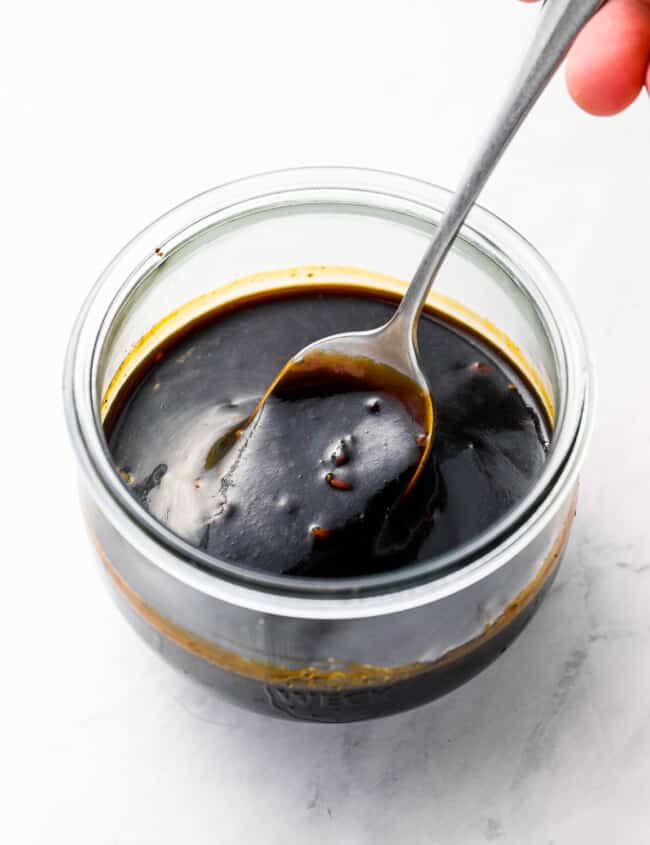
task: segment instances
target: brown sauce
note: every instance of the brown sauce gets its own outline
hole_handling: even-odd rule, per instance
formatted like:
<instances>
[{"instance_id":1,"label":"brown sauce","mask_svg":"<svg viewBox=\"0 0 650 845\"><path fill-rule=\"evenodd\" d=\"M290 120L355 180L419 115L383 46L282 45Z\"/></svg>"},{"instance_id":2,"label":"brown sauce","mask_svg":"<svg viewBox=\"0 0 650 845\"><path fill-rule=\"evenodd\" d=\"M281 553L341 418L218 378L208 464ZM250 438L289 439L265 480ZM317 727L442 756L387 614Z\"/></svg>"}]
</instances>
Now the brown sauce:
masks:
<instances>
[{"instance_id":1,"label":"brown sauce","mask_svg":"<svg viewBox=\"0 0 650 845\"><path fill-rule=\"evenodd\" d=\"M488 341L433 312L424 313L419 332L422 365L433 393L437 412L435 438L426 466L407 497L402 494L421 456L423 430L394 392L376 385L346 389L322 379L268 401L250 423L251 412L288 358L308 343L333 333L373 328L387 321L396 304L368 291L316 289L239 302L210 314L157 347L114 400L105 423L111 454L126 484L140 503L175 532L217 558L269 572L319 577L344 577L385 572L450 550L472 539L499 519L527 493L544 466L549 428L543 406L520 373Z\"/></svg>"}]
</instances>

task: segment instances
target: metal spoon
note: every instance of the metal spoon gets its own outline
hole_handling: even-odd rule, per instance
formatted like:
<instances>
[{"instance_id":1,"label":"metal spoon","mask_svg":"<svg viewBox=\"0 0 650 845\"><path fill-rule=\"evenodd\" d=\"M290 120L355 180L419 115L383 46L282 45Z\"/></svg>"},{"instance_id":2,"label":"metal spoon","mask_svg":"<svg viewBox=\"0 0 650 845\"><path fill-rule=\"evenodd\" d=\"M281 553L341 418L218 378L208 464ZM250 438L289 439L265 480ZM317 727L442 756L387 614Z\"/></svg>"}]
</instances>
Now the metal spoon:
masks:
<instances>
[{"instance_id":1,"label":"metal spoon","mask_svg":"<svg viewBox=\"0 0 650 845\"><path fill-rule=\"evenodd\" d=\"M421 437L422 455L406 491L412 487L426 461L432 447L435 425L435 411L430 389L419 362L417 332L420 315L439 268L477 197L504 151L558 67L578 32L605 0L549 0L545 5L540 24L511 90L498 116L441 219L435 234L396 312L389 322L374 330L333 335L311 344L291 358L268 389L252 415L256 413L271 395L279 395L306 380L333 378L342 380L349 386L354 380L373 389L381 388L397 394L405 403L425 434Z\"/></svg>"}]
</instances>

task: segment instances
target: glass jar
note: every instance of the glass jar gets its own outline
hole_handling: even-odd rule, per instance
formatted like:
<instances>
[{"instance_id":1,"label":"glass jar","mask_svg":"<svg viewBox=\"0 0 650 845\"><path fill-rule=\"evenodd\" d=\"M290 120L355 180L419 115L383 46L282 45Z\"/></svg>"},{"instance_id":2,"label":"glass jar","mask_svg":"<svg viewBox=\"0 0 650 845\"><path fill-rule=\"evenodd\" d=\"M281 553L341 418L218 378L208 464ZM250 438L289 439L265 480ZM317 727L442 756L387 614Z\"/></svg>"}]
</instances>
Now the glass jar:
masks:
<instances>
[{"instance_id":1,"label":"glass jar","mask_svg":"<svg viewBox=\"0 0 650 845\"><path fill-rule=\"evenodd\" d=\"M266 574L215 559L187 543L146 512L127 491L111 462L102 428L102 409L133 348L143 349L174 323L168 316L192 299L197 311L227 295L235 278L243 292L258 292L277 286L355 283L400 292L415 269L450 195L442 188L394 174L347 168L310 168L264 174L217 187L182 204L147 227L118 254L93 288L75 324L67 357L64 386L68 424L80 470L82 508L109 587L127 618L159 653L235 702L269 715L315 721L350 721L394 713L436 698L471 677L504 650L530 618L551 584L567 541L575 511L578 473L584 455L592 414L593 383L584 340L572 306L552 270L530 244L498 218L475 206L438 277L431 302L489 337L527 378L554 420L551 444L544 470L526 497L497 523L470 542L442 556L378 576L324 581Z\"/></svg>"}]
</instances>

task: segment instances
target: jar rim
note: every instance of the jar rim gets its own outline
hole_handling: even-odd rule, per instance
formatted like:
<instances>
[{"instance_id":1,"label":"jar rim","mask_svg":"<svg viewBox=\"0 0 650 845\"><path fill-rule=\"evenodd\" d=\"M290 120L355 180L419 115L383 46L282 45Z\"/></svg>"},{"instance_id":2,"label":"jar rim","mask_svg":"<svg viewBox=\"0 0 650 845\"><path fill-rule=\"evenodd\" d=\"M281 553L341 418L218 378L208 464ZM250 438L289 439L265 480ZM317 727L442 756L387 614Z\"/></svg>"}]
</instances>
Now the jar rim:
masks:
<instances>
[{"instance_id":1,"label":"jar rim","mask_svg":"<svg viewBox=\"0 0 650 845\"><path fill-rule=\"evenodd\" d=\"M269 574L217 559L188 543L150 515L128 493L111 462L101 427L95 384L98 359L108 330L123 299L156 261L156 249L168 250L185 241L217 213L226 219L254 203L257 211L281 196L298 196L321 191L332 195L356 192L375 197L374 208L381 208L381 197L408 201L425 213L439 214L452 192L422 180L384 171L345 167L311 167L268 172L226 183L183 202L147 226L118 253L91 290L73 328L65 364L64 397L69 430L84 477L99 504L136 546L177 578L230 601L271 612L292 612L296 615L348 615L343 606L353 601L357 617L364 602L366 613L394 611L455 592L506 564L521 546L550 520L563 501L563 493L575 484L590 430L593 413L593 374L582 329L566 291L551 267L530 243L500 218L478 205L473 208L461 234L523 287L543 312L554 350L559 353L559 377L563 401L556 428L553 449L538 479L521 502L473 540L456 550L379 575L327 580Z\"/></svg>"}]
</instances>

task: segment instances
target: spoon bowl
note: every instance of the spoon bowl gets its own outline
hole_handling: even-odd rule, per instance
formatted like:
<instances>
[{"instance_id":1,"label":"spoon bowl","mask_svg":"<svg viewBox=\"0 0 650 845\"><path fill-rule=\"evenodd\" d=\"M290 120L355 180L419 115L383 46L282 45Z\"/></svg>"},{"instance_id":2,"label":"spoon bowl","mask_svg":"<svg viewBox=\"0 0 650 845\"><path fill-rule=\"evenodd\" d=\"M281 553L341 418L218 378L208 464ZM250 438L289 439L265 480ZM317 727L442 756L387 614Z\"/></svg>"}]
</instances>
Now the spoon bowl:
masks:
<instances>
[{"instance_id":1,"label":"spoon bowl","mask_svg":"<svg viewBox=\"0 0 650 845\"><path fill-rule=\"evenodd\" d=\"M421 452L417 465L405 489L405 495L413 488L429 457L434 439L436 414L432 394L419 362L417 350L411 335L405 332L402 324L403 316L399 308L394 317L387 323L373 330L336 334L317 341L304 348L287 362L260 400L249 420L255 416L271 396L281 398L310 391L318 386L332 392L348 393L363 390L380 391L396 398L404 405L418 429L417 442Z\"/></svg>"}]
</instances>

